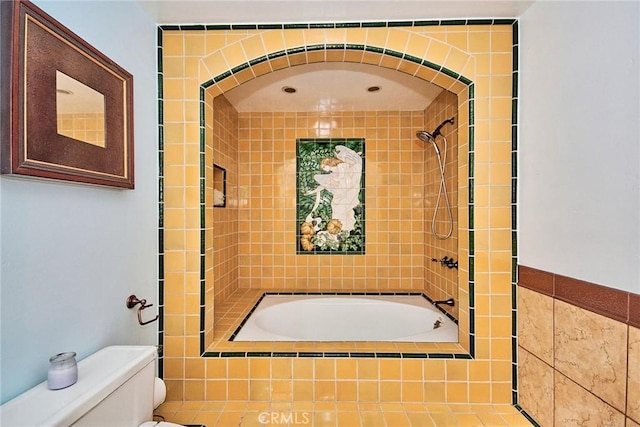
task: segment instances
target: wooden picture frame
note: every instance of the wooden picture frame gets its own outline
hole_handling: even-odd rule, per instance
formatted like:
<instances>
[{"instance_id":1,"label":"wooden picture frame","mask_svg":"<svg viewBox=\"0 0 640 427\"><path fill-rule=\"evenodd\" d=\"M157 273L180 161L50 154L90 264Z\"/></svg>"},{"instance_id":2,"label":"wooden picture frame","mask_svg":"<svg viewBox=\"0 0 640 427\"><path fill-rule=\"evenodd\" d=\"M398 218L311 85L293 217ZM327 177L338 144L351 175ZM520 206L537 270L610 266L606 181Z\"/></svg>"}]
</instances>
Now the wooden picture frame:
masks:
<instances>
[{"instance_id":1,"label":"wooden picture frame","mask_svg":"<svg viewBox=\"0 0 640 427\"><path fill-rule=\"evenodd\" d=\"M0 104L2 117L0 169L2 173L56 179L130 189L134 189L133 96L133 76L128 72L27 0L0 1L0 18L2 27ZM77 112L79 107L67 112L65 105L71 105L65 96L72 94L76 96L76 86L79 92L86 92L93 96L98 112ZM73 89L65 89L67 83L77 84Z\"/></svg>"}]
</instances>

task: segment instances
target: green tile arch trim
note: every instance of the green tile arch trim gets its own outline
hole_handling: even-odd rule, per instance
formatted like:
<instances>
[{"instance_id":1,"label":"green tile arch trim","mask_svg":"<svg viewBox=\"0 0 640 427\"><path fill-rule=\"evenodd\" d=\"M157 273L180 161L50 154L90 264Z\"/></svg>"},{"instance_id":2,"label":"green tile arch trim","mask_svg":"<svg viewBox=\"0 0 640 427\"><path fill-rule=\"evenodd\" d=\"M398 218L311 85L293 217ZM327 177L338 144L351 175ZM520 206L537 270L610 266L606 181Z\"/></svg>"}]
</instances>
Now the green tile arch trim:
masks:
<instances>
[{"instance_id":1,"label":"green tile arch trim","mask_svg":"<svg viewBox=\"0 0 640 427\"><path fill-rule=\"evenodd\" d=\"M424 59L421 64L422 65L437 71L441 71L443 67L437 64L432 62L425 59Z\"/></svg>"},{"instance_id":2,"label":"green tile arch trim","mask_svg":"<svg viewBox=\"0 0 640 427\"><path fill-rule=\"evenodd\" d=\"M321 49L342 48L356 50L366 50L384 54L388 54L398 58L409 59L415 62L443 72L454 79L464 82L469 87L470 94L469 111L470 117L473 118L473 104L472 95L474 94L473 87L473 82L469 79L443 67L429 61L424 60L392 50L386 50L373 46L346 44L347 45L325 44L310 45L312 46L294 48L296 53L300 53L304 51L312 51ZM292 54L293 49L278 51L274 53L251 60L248 64L252 65L288 54ZM212 79L217 82L229 76L231 72L226 72ZM473 180L469 179L470 189L470 194L472 194ZM473 170L473 164L471 159L469 166L472 172ZM473 138L470 141L470 147L473 147ZM246 63L238 67L246 68ZM470 203L469 209L474 209ZM472 138L473 133L469 132ZM470 318L470 323L474 320ZM474 247L471 243L470 248ZM470 175L473 176L473 171Z\"/></svg>"},{"instance_id":3,"label":"green tile arch trim","mask_svg":"<svg viewBox=\"0 0 640 427\"><path fill-rule=\"evenodd\" d=\"M365 46L364 49L365 51L370 52L380 53L384 53L384 49L380 47L374 46ZM358 50L357 48L356 50Z\"/></svg>"},{"instance_id":4,"label":"green tile arch trim","mask_svg":"<svg viewBox=\"0 0 640 427\"><path fill-rule=\"evenodd\" d=\"M237 74L237 73L246 69L250 67L249 63L243 63L231 69L231 73L233 74Z\"/></svg>"},{"instance_id":5,"label":"green tile arch trim","mask_svg":"<svg viewBox=\"0 0 640 427\"><path fill-rule=\"evenodd\" d=\"M457 80L460 80L461 75L447 68L443 67L442 68L441 72Z\"/></svg>"},{"instance_id":6,"label":"green tile arch trim","mask_svg":"<svg viewBox=\"0 0 640 427\"><path fill-rule=\"evenodd\" d=\"M250 66L253 66L268 60L268 57L266 56L260 56L262 57L255 58L249 61Z\"/></svg>"},{"instance_id":7,"label":"green tile arch trim","mask_svg":"<svg viewBox=\"0 0 640 427\"><path fill-rule=\"evenodd\" d=\"M271 53L270 52L267 56L269 60L288 55L286 50L281 50Z\"/></svg>"},{"instance_id":8,"label":"green tile arch trim","mask_svg":"<svg viewBox=\"0 0 640 427\"><path fill-rule=\"evenodd\" d=\"M202 88L206 88L227 78L240 71L263 62L280 57L297 53L308 52L322 50L355 50L368 51L403 59L422 65L443 73L452 78L459 81L468 86L473 84L472 80L447 68L427 60L423 60L414 56L405 54L396 50L386 49L374 46L355 44L315 44L304 47L298 47L274 52L251 60L247 63L240 64L232 69L218 75L201 85Z\"/></svg>"},{"instance_id":9,"label":"green tile arch trim","mask_svg":"<svg viewBox=\"0 0 640 427\"><path fill-rule=\"evenodd\" d=\"M305 52L306 51L305 47L301 46L302 47L296 47L287 49L287 51L286 51L288 55L291 55Z\"/></svg>"},{"instance_id":10,"label":"green tile arch trim","mask_svg":"<svg viewBox=\"0 0 640 427\"><path fill-rule=\"evenodd\" d=\"M230 70L227 71L217 76L213 79L215 83L217 83L231 76L232 74Z\"/></svg>"},{"instance_id":11,"label":"green tile arch trim","mask_svg":"<svg viewBox=\"0 0 640 427\"><path fill-rule=\"evenodd\" d=\"M420 58L412 55L406 54L404 54L403 59L408 61L411 62L421 65L423 60Z\"/></svg>"},{"instance_id":12,"label":"green tile arch trim","mask_svg":"<svg viewBox=\"0 0 640 427\"><path fill-rule=\"evenodd\" d=\"M404 56L405 55L401 52L394 50L389 49L385 49L384 52L384 54L390 56L402 59Z\"/></svg>"},{"instance_id":13,"label":"green tile arch trim","mask_svg":"<svg viewBox=\"0 0 640 427\"><path fill-rule=\"evenodd\" d=\"M366 47L364 44L353 44L347 43L346 45L346 49L351 50L357 50L364 51Z\"/></svg>"}]
</instances>

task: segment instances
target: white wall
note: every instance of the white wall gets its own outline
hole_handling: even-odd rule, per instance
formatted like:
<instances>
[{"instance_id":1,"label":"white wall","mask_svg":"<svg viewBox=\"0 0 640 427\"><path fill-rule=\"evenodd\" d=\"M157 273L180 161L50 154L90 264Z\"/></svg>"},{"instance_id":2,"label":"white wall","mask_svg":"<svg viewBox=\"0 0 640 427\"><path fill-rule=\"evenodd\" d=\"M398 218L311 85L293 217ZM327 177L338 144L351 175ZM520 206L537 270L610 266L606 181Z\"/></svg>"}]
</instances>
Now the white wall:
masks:
<instances>
[{"instance_id":1,"label":"white wall","mask_svg":"<svg viewBox=\"0 0 640 427\"><path fill-rule=\"evenodd\" d=\"M640 5L637 1L619 2L562 2L537 0L520 18L520 129L519 154L519 264L635 293L640 293L640 221L639 215L640 125L639 53L640 49Z\"/></svg>"},{"instance_id":2,"label":"white wall","mask_svg":"<svg viewBox=\"0 0 640 427\"><path fill-rule=\"evenodd\" d=\"M93 1L72 2L37 0L37 5L134 75L135 171L135 190L115 190L97 186L86 186L54 181L15 178L7 176L0 177L1 333L1 397L4 402L45 379L50 355L65 351L77 351L79 360L108 344L157 344L157 322L143 327L138 325L135 311L125 308L125 299L133 292L158 306L157 275L157 163L156 25L134 1L107 2ZM155 315L156 309L149 309L149 316Z\"/></svg>"}]
</instances>

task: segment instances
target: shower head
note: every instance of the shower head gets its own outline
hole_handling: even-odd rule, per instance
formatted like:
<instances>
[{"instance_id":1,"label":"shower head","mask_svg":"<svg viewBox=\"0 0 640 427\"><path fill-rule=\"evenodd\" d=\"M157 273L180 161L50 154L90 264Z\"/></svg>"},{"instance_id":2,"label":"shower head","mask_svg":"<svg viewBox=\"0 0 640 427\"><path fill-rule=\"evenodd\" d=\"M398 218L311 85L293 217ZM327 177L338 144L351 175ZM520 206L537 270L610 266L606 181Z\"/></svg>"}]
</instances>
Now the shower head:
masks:
<instances>
[{"instance_id":1,"label":"shower head","mask_svg":"<svg viewBox=\"0 0 640 427\"><path fill-rule=\"evenodd\" d=\"M433 135L426 131L422 130L421 131L417 131L416 134L417 138L424 142L430 143L434 141L434 139Z\"/></svg>"},{"instance_id":2,"label":"shower head","mask_svg":"<svg viewBox=\"0 0 640 427\"><path fill-rule=\"evenodd\" d=\"M426 143L431 143L436 151L436 155L440 155L440 151L438 146L433 135L426 131L422 130L417 132L416 133L417 138Z\"/></svg>"}]
</instances>

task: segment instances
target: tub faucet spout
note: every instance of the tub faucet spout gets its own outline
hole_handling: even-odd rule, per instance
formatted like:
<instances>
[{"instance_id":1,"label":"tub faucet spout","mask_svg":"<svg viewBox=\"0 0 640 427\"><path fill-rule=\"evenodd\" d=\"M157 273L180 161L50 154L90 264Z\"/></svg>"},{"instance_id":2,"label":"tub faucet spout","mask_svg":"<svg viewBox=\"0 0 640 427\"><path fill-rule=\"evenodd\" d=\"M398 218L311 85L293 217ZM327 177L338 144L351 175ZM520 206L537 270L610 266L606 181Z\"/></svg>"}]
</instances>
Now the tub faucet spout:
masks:
<instances>
[{"instance_id":1,"label":"tub faucet spout","mask_svg":"<svg viewBox=\"0 0 640 427\"><path fill-rule=\"evenodd\" d=\"M442 305L443 304L445 305L452 306L452 308L455 304L455 302L453 298L450 298L446 300L433 301L432 304L436 306Z\"/></svg>"}]
</instances>

